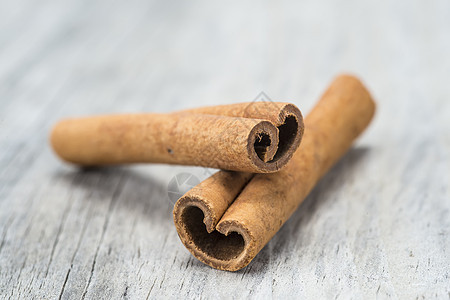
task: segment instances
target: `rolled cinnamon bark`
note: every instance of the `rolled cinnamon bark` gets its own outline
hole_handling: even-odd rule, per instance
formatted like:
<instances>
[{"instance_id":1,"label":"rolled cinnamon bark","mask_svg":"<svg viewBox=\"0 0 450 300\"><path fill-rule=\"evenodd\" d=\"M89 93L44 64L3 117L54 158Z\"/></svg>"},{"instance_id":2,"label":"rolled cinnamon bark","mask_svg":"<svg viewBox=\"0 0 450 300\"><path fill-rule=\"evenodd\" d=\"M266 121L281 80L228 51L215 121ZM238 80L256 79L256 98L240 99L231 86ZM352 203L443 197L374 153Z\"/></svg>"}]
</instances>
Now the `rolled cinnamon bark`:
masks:
<instances>
[{"instance_id":1,"label":"rolled cinnamon bark","mask_svg":"<svg viewBox=\"0 0 450 300\"><path fill-rule=\"evenodd\" d=\"M204 181L180 198L175 205L173 213L175 225L182 242L196 258L212 267L223 270L235 271L247 266L250 262L292 214L318 181L343 154L348 150L355 139L369 124L374 114L375 105L369 93L357 78L345 74L337 77L310 113L305 119L306 130L300 147L285 168L279 172L271 174L257 174L251 179L245 174L220 171Z\"/></svg>"},{"instance_id":2,"label":"rolled cinnamon bark","mask_svg":"<svg viewBox=\"0 0 450 300\"><path fill-rule=\"evenodd\" d=\"M56 153L65 161L85 166L131 163L162 163L200 166L245 172L264 173L279 171L288 162L299 145L302 137L304 128L302 115L297 107L291 104L270 102L270 104L261 103L246 103L200 108L168 114L113 115L64 120L55 125L51 134L51 143Z\"/></svg>"}]
</instances>

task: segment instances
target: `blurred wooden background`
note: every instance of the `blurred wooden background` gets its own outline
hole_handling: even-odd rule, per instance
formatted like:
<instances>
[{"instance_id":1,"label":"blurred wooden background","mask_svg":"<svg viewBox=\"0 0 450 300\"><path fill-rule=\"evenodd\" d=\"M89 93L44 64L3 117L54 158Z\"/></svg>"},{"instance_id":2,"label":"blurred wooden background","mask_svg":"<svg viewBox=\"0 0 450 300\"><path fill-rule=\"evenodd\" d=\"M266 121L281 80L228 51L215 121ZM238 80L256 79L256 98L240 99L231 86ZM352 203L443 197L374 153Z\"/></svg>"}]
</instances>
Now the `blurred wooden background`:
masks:
<instances>
[{"instance_id":1,"label":"blurred wooden background","mask_svg":"<svg viewBox=\"0 0 450 300\"><path fill-rule=\"evenodd\" d=\"M188 1L24 0L12 1L0 0L0 295L5 298L68 299L185 297L194 298L265 298L350 299L396 298L405 299L449 299L450 292L450 1L444 1L265 1ZM251 101L262 91L274 100L295 102L306 114L335 75L347 71L360 76L378 101L377 116L369 129L354 147L322 181L281 230L248 267L235 273L214 270L195 260L180 242L173 224L167 186L172 178L183 171L202 179L213 171L200 168L156 165L143 165L82 172L57 160L48 145L48 133L52 125L63 117L118 112L162 112L204 105Z\"/></svg>"}]
</instances>

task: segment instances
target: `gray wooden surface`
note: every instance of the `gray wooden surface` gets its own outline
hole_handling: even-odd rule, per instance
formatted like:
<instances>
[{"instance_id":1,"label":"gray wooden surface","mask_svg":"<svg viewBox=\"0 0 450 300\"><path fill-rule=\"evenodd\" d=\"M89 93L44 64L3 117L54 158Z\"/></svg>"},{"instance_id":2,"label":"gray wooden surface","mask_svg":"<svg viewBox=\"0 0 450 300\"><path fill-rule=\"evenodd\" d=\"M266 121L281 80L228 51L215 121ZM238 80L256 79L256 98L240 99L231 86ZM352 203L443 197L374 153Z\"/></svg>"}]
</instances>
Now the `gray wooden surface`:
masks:
<instances>
[{"instance_id":1,"label":"gray wooden surface","mask_svg":"<svg viewBox=\"0 0 450 300\"><path fill-rule=\"evenodd\" d=\"M0 294L2 298L71 299L135 299L165 297L190 298L240 298L375 299L449 299L450 290L450 1L235 1L227 2L201 1L0 0ZM200 168L149 165L82 171L64 164L53 155L47 143L50 126L62 117L115 112L162 112L203 105L250 101L262 90L275 100L295 102L306 114L334 76L343 71L355 73L365 81L378 102L377 115L370 128L354 147L322 181L288 222L247 268L235 273L213 270L194 259L178 239L171 217L172 204L167 196L167 184L177 173L188 172L203 180L211 171Z\"/></svg>"}]
</instances>

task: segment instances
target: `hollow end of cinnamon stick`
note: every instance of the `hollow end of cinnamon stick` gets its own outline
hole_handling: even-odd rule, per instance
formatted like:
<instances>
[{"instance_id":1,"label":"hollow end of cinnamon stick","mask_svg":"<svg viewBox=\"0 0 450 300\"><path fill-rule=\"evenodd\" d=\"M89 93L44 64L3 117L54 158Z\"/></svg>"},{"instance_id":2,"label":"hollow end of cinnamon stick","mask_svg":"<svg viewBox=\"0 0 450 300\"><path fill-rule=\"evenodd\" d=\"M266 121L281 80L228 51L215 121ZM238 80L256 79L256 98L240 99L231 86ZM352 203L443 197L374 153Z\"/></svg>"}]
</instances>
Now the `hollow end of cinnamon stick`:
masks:
<instances>
[{"instance_id":1,"label":"hollow end of cinnamon stick","mask_svg":"<svg viewBox=\"0 0 450 300\"><path fill-rule=\"evenodd\" d=\"M223 171L219 171L193 188L176 202L173 213L175 225L179 236L185 246L201 261L218 269L227 270L238 270L242 264L248 263L252 256L248 249L247 245L254 243L251 233L242 224L234 221L218 225L223 215L248 182L253 178L254 174L250 173Z\"/></svg>"},{"instance_id":2,"label":"hollow end of cinnamon stick","mask_svg":"<svg viewBox=\"0 0 450 300\"><path fill-rule=\"evenodd\" d=\"M183 197L178 201L174 210L174 216L178 234L183 243L192 254L198 259L216 269L232 271L237 271L249 263L256 254L256 249L247 246L256 244L250 230L238 221L234 220L226 222L222 222L217 226L217 218L214 211L208 206L207 202L199 198Z\"/></svg>"},{"instance_id":3,"label":"hollow end of cinnamon stick","mask_svg":"<svg viewBox=\"0 0 450 300\"><path fill-rule=\"evenodd\" d=\"M278 129L277 134L272 134L262 126L255 126L250 133L247 147L249 156L256 169L258 173L268 173L277 172L287 164L299 146L304 132L304 124L302 115L300 111L295 105L289 104L284 104L279 113L278 117L273 123Z\"/></svg>"}]
</instances>

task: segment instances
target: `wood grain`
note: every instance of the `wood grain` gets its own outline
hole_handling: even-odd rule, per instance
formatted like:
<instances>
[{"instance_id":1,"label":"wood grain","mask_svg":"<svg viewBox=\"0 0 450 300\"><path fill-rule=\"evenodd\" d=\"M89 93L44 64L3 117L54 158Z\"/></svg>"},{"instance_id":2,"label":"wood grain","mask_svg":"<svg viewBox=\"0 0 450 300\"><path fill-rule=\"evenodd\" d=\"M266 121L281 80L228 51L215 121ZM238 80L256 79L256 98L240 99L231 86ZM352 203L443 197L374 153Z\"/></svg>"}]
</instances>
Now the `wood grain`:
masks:
<instances>
[{"instance_id":1,"label":"wood grain","mask_svg":"<svg viewBox=\"0 0 450 300\"><path fill-rule=\"evenodd\" d=\"M251 1L233 3L131 0L126 2L90 1L1 1L0 18L0 296L4 298L69 299L187 297L276 298L293 297L335 299L341 298L446 299L450 297L450 144L450 59L450 5L448 1L371 1L363 3L356 1L263 2ZM81 171L63 164L52 154L47 141L50 126L63 117L116 112L165 112L199 106L251 101L262 91L277 101L292 101L306 114L333 77L341 71L353 72L363 79L377 100L378 110L373 124L356 145L321 182L293 216L247 268L235 273L213 270L194 259L179 241L171 218L172 205L167 194L167 185L172 178L183 171L202 179L211 174L209 169L154 165Z\"/></svg>"}]
</instances>

